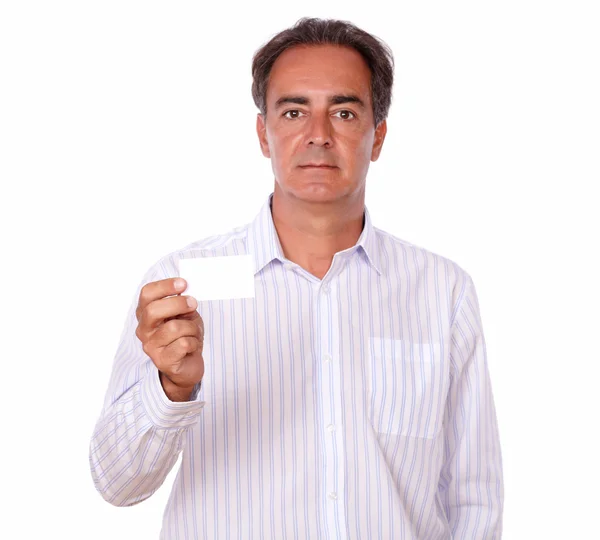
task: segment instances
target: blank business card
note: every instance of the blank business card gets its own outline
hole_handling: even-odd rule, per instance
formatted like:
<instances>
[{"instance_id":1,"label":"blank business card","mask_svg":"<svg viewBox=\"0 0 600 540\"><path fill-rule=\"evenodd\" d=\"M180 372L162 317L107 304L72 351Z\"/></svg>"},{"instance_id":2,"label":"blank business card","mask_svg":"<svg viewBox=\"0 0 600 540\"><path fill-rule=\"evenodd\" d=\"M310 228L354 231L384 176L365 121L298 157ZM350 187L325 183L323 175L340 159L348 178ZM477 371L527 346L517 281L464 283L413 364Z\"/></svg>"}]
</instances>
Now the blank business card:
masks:
<instances>
[{"instance_id":1,"label":"blank business card","mask_svg":"<svg viewBox=\"0 0 600 540\"><path fill-rule=\"evenodd\" d=\"M185 291L180 294L193 296L197 301L249 298L255 298L253 259L251 255L237 255L235 256L227 256L185 259L179 259L179 268L180 276L186 280L188 285Z\"/></svg>"}]
</instances>

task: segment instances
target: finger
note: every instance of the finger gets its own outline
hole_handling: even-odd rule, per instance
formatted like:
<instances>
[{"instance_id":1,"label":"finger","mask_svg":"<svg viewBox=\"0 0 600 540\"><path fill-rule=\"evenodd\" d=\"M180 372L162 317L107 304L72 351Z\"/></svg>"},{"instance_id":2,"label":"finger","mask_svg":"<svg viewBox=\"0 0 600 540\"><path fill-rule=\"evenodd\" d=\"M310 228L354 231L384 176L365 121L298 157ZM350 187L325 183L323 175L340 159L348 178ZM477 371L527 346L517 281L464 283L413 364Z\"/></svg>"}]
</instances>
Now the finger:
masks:
<instances>
[{"instance_id":1,"label":"finger","mask_svg":"<svg viewBox=\"0 0 600 540\"><path fill-rule=\"evenodd\" d=\"M192 296L180 296L178 295L153 301L142 310L139 321L142 328L142 332L149 333L168 320L176 318L189 314L193 315L197 308L197 302Z\"/></svg>"},{"instance_id":2,"label":"finger","mask_svg":"<svg viewBox=\"0 0 600 540\"><path fill-rule=\"evenodd\" d=\"M193 368L197 366L186 366L185 357L189 355L191 360L194 355L199 354L199 359L201 358L202 348L202 344L196 337L185 336L179 338L164 348L161 355L161 363L165 366L163 369L171 379L173 375L183 375L186 368Z\"/></svg>"},{"instance_id":3,"label":"finger","mask_svg":"<svg viewBox=\"0 0 600 540\"><path fill-rule=\"evenodd\" d=\"M148 283L141 288L137 307L136 314L139 322L141 314L147 305L156 300L181 293L187 288L187 282L182 278L169 278ZM179 287L175 284L182 283Z\"/></svg>"},{"instance_id":4,"label":"finger","mask_svg":"<svg viewBox=\"0 0 600 540\"><path fill-rule=\"evenodd\" d=\"M196 311L177 316L169 319L165 319L165 323L171 320L188 320L193 322L199 326L201 335L201 339L204 339L204 322L197 310Z\"/></svg>"},{"instance_id":5,"label":"finger","mask_svg":"<svg viewBox=\"0 0 600 540\"><path fill-rule=\"evenodd\" d=\"M184 314L180 314L172 318L175 318L187 320L198 321L201 317L197 309L196 310L185 313ZM172 319L170 318L166 318L165 322Z\"/></svg>"},{"instance_id":6,"label":"finger","mask_svg":"<svg viewBox=\"0 0 600 540\"><path fill-rule=\"evenodd\" d=\"M166 322L159 327L152 336L150 340L150 346L154 348L163 348L168 346L172 343L183 337L187 337L194 338L199 341L203 341L203 330L196 322L179 319L173 319Z\"/></svg>"}]
</instances>

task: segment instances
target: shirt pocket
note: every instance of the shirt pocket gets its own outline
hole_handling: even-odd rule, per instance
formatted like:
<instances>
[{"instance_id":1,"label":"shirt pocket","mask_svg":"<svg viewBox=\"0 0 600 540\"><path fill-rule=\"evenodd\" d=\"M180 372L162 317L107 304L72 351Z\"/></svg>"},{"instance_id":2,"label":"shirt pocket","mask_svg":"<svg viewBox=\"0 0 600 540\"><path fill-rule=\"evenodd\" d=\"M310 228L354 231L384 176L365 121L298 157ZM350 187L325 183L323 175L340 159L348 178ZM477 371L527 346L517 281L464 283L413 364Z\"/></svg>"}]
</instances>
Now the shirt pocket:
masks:
<instances>
[{"instance_id":1,"label":"shirt pocket","mask_svg":"<svg viewBox=\"0 0 600 540\"><path fill-rule=\"evenodd\" d=\"M421 343L377 337L370 337L369 342L369 351L368 382L369 418L374 429L379 433L431 439L437 437L442 427L447 379L446 367L443 361L441 344L437 343Z\"/></svg>"}]
</instances>

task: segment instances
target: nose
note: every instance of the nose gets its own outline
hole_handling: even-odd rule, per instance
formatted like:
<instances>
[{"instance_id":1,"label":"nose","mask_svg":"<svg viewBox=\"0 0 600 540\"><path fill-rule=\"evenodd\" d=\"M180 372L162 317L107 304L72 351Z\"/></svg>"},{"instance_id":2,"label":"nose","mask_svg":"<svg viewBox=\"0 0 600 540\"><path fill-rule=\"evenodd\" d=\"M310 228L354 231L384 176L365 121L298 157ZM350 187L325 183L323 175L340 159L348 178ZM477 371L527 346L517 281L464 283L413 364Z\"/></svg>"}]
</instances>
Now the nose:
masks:
<instances>
[{"instance_id":1,"label":"nose","mask_svg":"<svg viewBox=\"0 0 600 540\"><path fill-rule=\"evenodd\" d=\"M328 114L313 113L308 121L305 125L307 130L306 135L306 139L307 145L311 145L331 147L333 143L331 133L331 123Z\"/></svg>"}]
</instances>

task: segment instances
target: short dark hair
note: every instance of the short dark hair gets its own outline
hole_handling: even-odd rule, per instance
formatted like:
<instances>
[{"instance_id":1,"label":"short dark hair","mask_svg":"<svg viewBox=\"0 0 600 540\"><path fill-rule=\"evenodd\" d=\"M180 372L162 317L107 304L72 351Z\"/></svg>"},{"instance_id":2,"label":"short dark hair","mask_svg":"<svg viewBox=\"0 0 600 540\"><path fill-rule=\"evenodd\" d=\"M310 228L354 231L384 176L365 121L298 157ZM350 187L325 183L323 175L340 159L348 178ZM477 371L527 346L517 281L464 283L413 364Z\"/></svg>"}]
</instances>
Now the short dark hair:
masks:
<instances>
[{"instance_id":1,"label":"short dark hair","mask_svg":"<svg viewBox=\"0 0 600 540\"><path fill-rule=\"evenodd\" d=\"M383 41L347 21L304 17L298 20L295 25L278 33L254 53L252 65L252 97L261 114L266 117L266 96L269 77L272 67L279 55L287 49L302 45L335 45L351 47L358 51L368 64L371 74L371 94L375 127L387 117L392 97L394 63L392 51Z\"/></svg>"}]
</instances>

